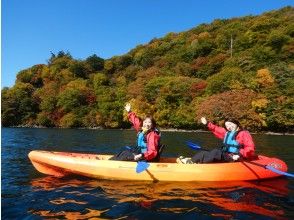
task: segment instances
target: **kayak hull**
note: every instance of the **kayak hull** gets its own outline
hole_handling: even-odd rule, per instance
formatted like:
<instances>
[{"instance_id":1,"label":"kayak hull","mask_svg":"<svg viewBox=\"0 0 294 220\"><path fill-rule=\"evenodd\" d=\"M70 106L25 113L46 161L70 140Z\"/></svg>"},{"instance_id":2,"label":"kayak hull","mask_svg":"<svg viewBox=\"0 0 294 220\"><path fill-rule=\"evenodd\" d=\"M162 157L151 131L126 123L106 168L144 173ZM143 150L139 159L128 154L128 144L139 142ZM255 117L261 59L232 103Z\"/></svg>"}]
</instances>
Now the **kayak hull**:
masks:
<instances>
[{"instance_id":1,"label":"kayak hull","mask_svg":"<svg viewBox=\"0 0 294 220\"><path fill-rule=\"evenodd\" d=\"M146 170L140 173L136 173L137 162L119 161L107 160L113 155L86 154L47 151L31 151L28 155L34 167L40 172L44 174L60 177L72 174L75 174L99 179L122 180L173 181L189 182L192 181L239 181L258 180L279 177L280 175L264 168L263 165L269 165L283 172L287 172L287 165L282 161L276 158L270 158L265 156L259 155L256 160L251 161L254 163L246 162L222 163L200 164L180 164L176 163L176 158L161 158L160 162L152 162Z\"/></svg>"}]
</instances>

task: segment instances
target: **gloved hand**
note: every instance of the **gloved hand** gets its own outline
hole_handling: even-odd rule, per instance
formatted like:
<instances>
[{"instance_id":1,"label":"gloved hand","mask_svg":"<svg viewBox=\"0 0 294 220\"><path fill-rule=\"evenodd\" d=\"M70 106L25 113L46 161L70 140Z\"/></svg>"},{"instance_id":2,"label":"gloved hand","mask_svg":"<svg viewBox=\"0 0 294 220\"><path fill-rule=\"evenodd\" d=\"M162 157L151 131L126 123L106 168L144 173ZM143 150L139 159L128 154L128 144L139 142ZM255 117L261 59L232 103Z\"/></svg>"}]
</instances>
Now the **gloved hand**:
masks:
<instances>
[{"instance_id":1,"label":"gloved hand","mask_svg":"<svg viewBox=\"0 0 294 220\"><path fill-rule=\"evenodd\" d=\"M203 117L200 119L202 124L206 125L207 123L207 121L205 117Z\"/></svg>"},{"instance_id":2,"label":"gloved hand","mask_svg":"<svg viewBox=\"0 0 294 220\"><path fill-rule=\"evenodd\" d=\"M241 157L238 155L233 155L232 158L235 162L236 161Z\"/></svg>"},{"instance_id":3,"label":"gloved hand","mask_svg":"<svg viewBox=\"0 0 294 220\"><path fill-rule=\"evenodd\" d=\"M143 155L141 154L136 154L138 155L134 155L134 160L137 161L141 159L142 157L143 159Z\"/></svg>"},{"instance_id":4,"label":"gloved hand","mask_svg":"<svg viewBox=\"0 0 294 220\"><path fill-rule=\"evenodd\" d=\"M131 111L131 107L130 103L127 103L125 107L125 109L128 113L129 112Z\"/></svg>"}]
</instances>

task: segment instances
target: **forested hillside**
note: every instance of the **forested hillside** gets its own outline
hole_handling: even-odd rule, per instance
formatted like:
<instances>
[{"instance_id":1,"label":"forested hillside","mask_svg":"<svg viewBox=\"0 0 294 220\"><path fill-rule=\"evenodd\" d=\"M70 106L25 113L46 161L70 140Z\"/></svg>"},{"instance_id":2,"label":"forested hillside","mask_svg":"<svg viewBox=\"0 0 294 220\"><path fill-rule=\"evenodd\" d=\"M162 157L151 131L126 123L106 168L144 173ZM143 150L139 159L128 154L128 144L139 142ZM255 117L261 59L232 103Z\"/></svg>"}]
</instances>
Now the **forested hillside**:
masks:
<instances>
[{"instance_id":1,"label":"forested hillside","mask_svg":"<svg viewBox=\"0 0 294 220\"><path fill-rule=\"evenodd\" d=\"M144 45L139 45L126 54L105 60L94 54L83 60L79 60L72 57L69 52L61 51L57 54L48 55L48 63L35 65L19 72L14 87L2 89L2 126L31 126L35 125L50 127L95 127L118 128L130 126L125 117L124 106L127 101L132 102L133 110L141 116L145 114L153 114L160 128L173 128L196 129L202 127L198 119L202 116L206 116L209 120L218 122L229 116L237 118L248 129L252 131L293 131L294 125L294 7L287 7L277 11L273 11L257 16L249 16L224 20L217 19L210 24L203 24L184 32L168 34L162 38L154 39ZM93 42L93 44L100 44L104 42Z\"/></svg>"}]
</instances>

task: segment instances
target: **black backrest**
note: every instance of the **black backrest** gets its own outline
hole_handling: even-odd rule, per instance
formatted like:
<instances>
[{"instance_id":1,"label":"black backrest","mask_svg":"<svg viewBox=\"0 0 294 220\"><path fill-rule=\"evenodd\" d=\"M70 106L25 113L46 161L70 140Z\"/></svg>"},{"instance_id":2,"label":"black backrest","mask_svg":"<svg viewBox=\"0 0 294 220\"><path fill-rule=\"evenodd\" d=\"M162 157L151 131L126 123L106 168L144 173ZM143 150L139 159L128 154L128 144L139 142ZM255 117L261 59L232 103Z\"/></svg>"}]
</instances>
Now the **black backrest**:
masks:
<instances>
[{"instance_id":1,"label":"black backrest","mask_svg":"<svg viewBox=\"0 0 294 220\"><path fill-rule=\"evenodd\" d=\"M151 161L149 162L159 162L160 160L161 155L163 151L166 146L167 145L161 144L160 144L158 149L158 153L156 157Z\"/></svg>"},{"instance_id":2,"label":"black backrest","mask_svg":"<svg viewBox=\"0 0 294 220\"><path fill-rule=\"evenodd\" d=\"M166 146L167 145L161 144L160 145L158 151L159 156L161 156L161 155L163 151Z\"/></svg>"}]
</instances>

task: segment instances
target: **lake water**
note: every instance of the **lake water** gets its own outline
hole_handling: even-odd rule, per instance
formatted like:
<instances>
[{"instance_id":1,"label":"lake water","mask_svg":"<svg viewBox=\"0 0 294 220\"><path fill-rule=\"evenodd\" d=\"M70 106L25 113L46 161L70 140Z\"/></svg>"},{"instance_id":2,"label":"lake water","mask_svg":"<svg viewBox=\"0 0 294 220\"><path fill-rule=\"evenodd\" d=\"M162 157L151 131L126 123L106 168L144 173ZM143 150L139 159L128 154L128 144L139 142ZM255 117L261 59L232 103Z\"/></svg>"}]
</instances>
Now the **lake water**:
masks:
<instances>
[{"instance_id":1,"label":"lake water","mask_svg":"<svg viewBox=\"0 0 294 220\"><path fill-rule=\"evenodd\" d=\"M96 180L82 177L76 177L56 178L44 175L36 171L30 162L27 156L31 150L48 150L74 152L113 154L118 152L125 146L134 145L136 136L134 130L98 130L76 129L44 129L22 128L2 128L1 157L1 219L155 219L283 219L294 219L294 179L286 178L280 178L258 182L206 182L184 183L172 182L164 183ZM168 146L163 153L163 156L192 156L195 152L185 145L185 141L189 140L195 142L204 147L210 149L221 143L212 134L203 132L167 132L162 132L162 142ZM253 135L258 153L279 158L286 162L290 173L294 173L294 136L262 135Z\"/></svg>"}]
</instances>

